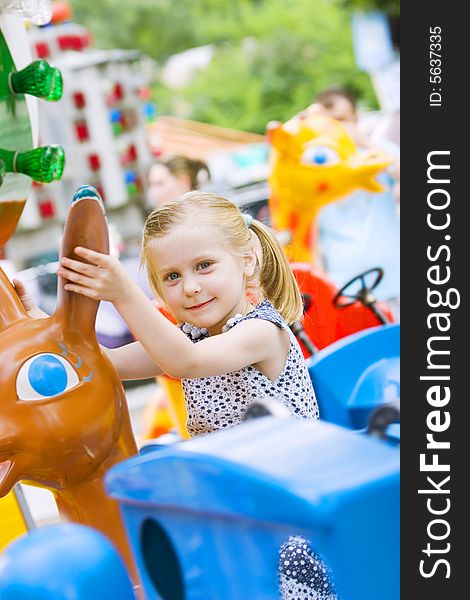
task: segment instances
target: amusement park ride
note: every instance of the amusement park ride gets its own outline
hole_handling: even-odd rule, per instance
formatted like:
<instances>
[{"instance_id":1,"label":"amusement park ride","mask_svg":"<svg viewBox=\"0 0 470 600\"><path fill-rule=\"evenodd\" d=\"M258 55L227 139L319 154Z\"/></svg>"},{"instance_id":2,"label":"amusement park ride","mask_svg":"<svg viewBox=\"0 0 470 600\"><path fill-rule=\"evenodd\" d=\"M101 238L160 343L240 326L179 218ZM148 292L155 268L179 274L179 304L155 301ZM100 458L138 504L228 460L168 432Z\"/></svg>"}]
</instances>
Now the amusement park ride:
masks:
<instances>
[{"instance_id":1,"label":"amusement park ride","mask_svg":"<svg viewBox=\"0 0 470 600\"><path fill-rule=\"evenodd\" d=\"M131 429L125 394L117 375L96 341L95 320L99 302L66 291L59 280L57 307L49 318L33 318L26 313L8 277L0 270L0 474L0 557L0 598L7 600L97 600L107 596L117 600L216 600L277 599L278 546L293 533L310 539L332 569L340 597L345 600L396 600L399 596L399 435L399 330L385 304L375 302L372 291L382 272L362 274L338 292L310 262L292 264L304 296L305 316L297 332L302 342L323 418L316 423L267 415L203 437L164 446L147 444L139 454ZM45 101L56 100L62 91L61 72L44 61L31 62L21 49L27 47L21 17L3 13L0 0L0 248L11 238L30 192L32 179L46 183L61 178L65 156L60 146L37 147L35 95ZM309 232L320 201L301 217L282 205L284 189L302 182L307 186L298 196L308 203L309 178L314 177L326 203L335 199L326 192L332 177L337 179L339 164L347 175L342 193L361 185L372 187L371 176L388 162L381 156L359 166L349 139L328 121L312 123L302 119L295 124L297 137L291 140L292 124L273 136L275 170L273 221L281 229L291 229L304 261L307 257ZM77 244L109 252L108 230L102 200L94 187L82 186L76 190L66 216L60 254L69 256ZM51 489L66 524L32 529L14 488L21 481ZM282 152L292 152L302 166L290 162L283 172ZM386 426L396 425L392 436Z\"/></svg>"}]
</instances>

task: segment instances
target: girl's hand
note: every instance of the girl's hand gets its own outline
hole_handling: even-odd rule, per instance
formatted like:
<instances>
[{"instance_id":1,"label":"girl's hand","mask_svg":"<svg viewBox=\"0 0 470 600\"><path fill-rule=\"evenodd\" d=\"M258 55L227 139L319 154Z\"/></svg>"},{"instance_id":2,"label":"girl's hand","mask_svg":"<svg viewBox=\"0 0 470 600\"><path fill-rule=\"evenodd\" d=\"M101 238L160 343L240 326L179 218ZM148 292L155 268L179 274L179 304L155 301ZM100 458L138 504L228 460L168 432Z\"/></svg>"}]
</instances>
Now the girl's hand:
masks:
<instances>
[{"instance_id":1,"label":"girl's hand","mask_svg":"<svg viewBox=\"0 0 470 600\"><path fill-rule=\"evenodd\" d=\"M81 247L75 247L74 252L89 262L85 263L65 257L61 258L57 274L70 282L63 287L67 290L75 292L96 300L105 300L115 304L125 299L126 294L131 286L132 282L117 258L103 254Z\"/></svg>"},{"instance_id":2,"label":"girl's hand","mask_svg":"<svg viewBox=\"0 0 470 600\"><path fill-rule=\"evenodd\" d=\"M33 318L47 318L49 315L40 309L35 305L29 292L23 282L17 279L13 279L12 282L20 301L22 304L24 309L28 315Z\"/></svg>"}]
</instances>

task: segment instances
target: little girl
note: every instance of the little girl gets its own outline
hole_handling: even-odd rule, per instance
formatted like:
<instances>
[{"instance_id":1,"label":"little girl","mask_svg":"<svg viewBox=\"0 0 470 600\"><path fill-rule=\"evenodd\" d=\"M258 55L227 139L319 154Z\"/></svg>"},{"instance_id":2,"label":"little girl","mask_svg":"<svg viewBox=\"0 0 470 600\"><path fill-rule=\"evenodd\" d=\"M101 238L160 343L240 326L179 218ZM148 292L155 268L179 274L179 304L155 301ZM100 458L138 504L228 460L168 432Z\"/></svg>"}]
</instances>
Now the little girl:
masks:
<instances>
[{"instance_id":1,"label":"little girl","mask_svg":"<svg viewBox=\"0 0 470 600\"><path fill-rule=\"evenodd\" d=\"M155 209L146 220L143 234L142 261L146 266L153 291L178 321L179 328L159 313L138 286L129 277L116 258L79 247L74 252L87 263L63 257L57 274L68 280L65 289L93 298L113 302L138 341L123 347L107 351L122 379L148 378L163 372L182 380L188 416L187 430L194 436L233 426L240 422L248 406L259 399L278 399L285 405L294 417L317 419L319 415L314 392L300 347L288 324L299 320L303 313L301 296L288 262L279 243L267 227L241 212L233 203L220 196L196 191L188 193ZM281 588L283 598L330 600L336 597L327 568L300 537L290 537L281 550Z\"/></svg>"}]
</instances>

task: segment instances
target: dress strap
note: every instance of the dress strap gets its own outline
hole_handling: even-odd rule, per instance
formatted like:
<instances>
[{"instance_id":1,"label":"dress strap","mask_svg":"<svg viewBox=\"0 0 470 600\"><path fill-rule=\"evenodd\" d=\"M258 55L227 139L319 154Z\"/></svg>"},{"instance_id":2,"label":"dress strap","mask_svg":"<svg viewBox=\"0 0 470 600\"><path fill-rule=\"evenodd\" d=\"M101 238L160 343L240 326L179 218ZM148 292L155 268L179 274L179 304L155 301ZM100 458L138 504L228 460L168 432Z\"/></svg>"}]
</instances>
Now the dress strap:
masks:
<instances>
[{"instance_id":1,"label":"dress strap","mask_svg":"<svg viewBox=\"0 0 470 600\"><path fill-rule=\"evenodd\" d=\"M244 317L237 322L250 319L261 319L269 321L273 323L282 329L289 329L287 324L283 318L267 299L260 303L249 313Z\"/></svg>"}]
</instances>

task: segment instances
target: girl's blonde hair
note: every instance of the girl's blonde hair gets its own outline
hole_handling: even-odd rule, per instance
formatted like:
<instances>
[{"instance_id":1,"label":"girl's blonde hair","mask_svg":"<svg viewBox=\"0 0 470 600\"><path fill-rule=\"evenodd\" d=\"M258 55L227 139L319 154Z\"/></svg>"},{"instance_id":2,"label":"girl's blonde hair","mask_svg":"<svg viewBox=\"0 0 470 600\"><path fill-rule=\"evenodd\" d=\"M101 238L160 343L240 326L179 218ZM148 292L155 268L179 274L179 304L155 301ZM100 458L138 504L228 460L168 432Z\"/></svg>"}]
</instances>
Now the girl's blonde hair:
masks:
<instances>
[{"instance_id":1,"label":"girl's blonde hair","mask_svg":"<svg viewBox=\"0 0 470 600\"><path fill-rule=\"evenodd\" d=\"M262 258L258 256L258 263L255 274L248 283L248 290L251 286L264 297L268 299L289 324L301 319L303 310L302 297L289 263L280 244L272 231L262 223L253 219L249 228L243 214L233 202L216 194L197 191L191 191L153 210L145 222L142 241L141 263L146 266L150 284L154 292L159 298L164 299L159 279L149 256L149 251L154 241L170 232L175 226L185 221L199 222L217 229L223 243L235 254L242 256L256 246L252 234L257 236L261 249Z\"/></svg>"}]
</instances>

